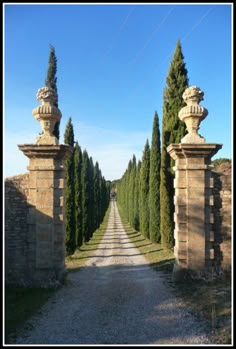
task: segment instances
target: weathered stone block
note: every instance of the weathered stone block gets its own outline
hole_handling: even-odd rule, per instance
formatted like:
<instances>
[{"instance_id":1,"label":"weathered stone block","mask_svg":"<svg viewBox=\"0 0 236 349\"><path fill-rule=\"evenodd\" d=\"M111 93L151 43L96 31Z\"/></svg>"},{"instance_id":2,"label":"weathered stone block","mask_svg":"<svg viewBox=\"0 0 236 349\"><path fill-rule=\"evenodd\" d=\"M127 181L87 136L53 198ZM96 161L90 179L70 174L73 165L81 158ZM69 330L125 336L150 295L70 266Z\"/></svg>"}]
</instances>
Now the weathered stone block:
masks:
<instances>
[{"instance_id":1,"label":"weathered stone block","mask_svg":"<svg viewBox=\"0 0 236 349\"><path fill-rule=\"evenodd\" d=\"M186 204L188 200L187 196L186 195L182 196L179 196L175 195L174 198L174 204L177 206L186 205Z\"/></svg>"},{"instance_id":2,"label":"weathered stone block","mask_svg":"<svg viewBox=\"0 0 236 349\"><path fill-rule=\"evenodd\" d=\"M54 187L57 188L62 188L63 190L64 186L64 178L60 178L58 179L54 179Z\"/></svg>"},{"instance_id":3,"label":"weathered stone block","mask_svg":"<svg viewBox=\"0 0 236 349\"><path fill-rule=\"evenodd\" d=\"M48 241L49 242L53 241L53 239L54 227L52 223L51 224L37 223L36 227L37 241L44 242Z\"/></svg>"},{"instance_id":4,"label":"weathered stone block","mask_svg":"<svg viewBox=\"0 0 236 349\"><path fill-rule=\"evenodd\" d=\"M186 159L186 164L189 165L205 165L205 159L203 157L189 156Z\"/></svg>"},{"instance_id":5,"label":"weathered stone block","mask_svg":"<svg viewBox=\"0 0 236 349\"><path fill-rule=\"evenodd\" d=\"M215 253L214 249L210 249L210 258L212 261L215 257Z\"/></svg>"},{"instance_id":6,"label":"weathered stone block","mask_svg":"<svg viewBox=\"0 0 236 349\"><path fill-rule=\"evenodd\" d=\"M214 235L215 235L213 230L211 230L209 236L209 241L212 242L215 240Z\"/></svg>"},{"instance_id":7,"label":"weathered stone block","mask_svg":"<svg viewBox=\"0 0 236 349\"><path fill-rule=\"evenodd\" d=\"M189 187L187 190L188 197L191 199L195 198L199 198L197 199L202 201L200 202L205 202L205 192L204 188L193 188Z\"/></svg>"},{"instance_id":8,"label":"weathered stone block","mask_svg":"<svg viewBox=\"0 0 236 349\"><path fill-rule=\"evenodd\" d=\"M36 267L37 269L52 268L53 265L52 260L52 256L53 256L52 252L52 248L46 244L41 243L37 248L36 251Z\"/></svg>"},{"instance_id":9,"label":"weathered stone block","mask_svg":"<svg viewBox=\"0 0 236 349\"><path fill-rule=\"evenodd\" d=\"M177 242L177 240L180 241L187 242L188 238L187 240L187 231L179 230L178 229L178 228L174 230L174 237Z\"/></svg>"},{"instance_id":10,"label":"weathered stone block","mask_svg":"<svg viewBox=\"0 0 236 349\"><path fill-rule=\"evenodd\" d=\"M176 224L179 224L186 223L187 217L186 218L186 213L180 212L182 213L174 213L174 220Z\"/></svg>"},{"instance_id":11,"label":"weathered stone block","mask_svg":"<svg viewBox=\"0 0 236 349\"><path fill-rule=\"evenodd\" d=\"M177 256L178 260L183 259L187 259L187 250L185 246L184 249L179 249L177 246L176 248L176 253L175 255Z\"/></svg>"},{"instance_id":12,"label":"weathered stone block","mask_svg":"<svg viewBox=\"0 0 236 349\"><path fill-rule=\"evenodd\" d=\"M175 178L174 181L174 188L186 188L187 184L186 182L186 178L182 178L178 177L180 178Z\"/></svg>"},{"instance_id":13,"label":"weathered stone block","mask_svg":"<svg viewBox=\"0 0 236 349\"><path fill-rule=\"evenodd\" d=\"M55 223L62 222L63 220L63 215L64 215L62 212L60 215L59 213L56 217L55 215Z\"/></svg>"},{"instance_id":14,"label":"weathered stone block","mask_svg":"<svg viewBox=\"0 0 236 349\"><path fill-rule=\"evenodd\" d=\"M48 209L47 207L42 210L44 211L37 211L36 213L36 217L37 223L44 224L48 224L52 223L53 216L53 212L52 208L49 207Z\"/></svg>"},{"instance_id":15,"label":"weathered stone block","mask_svg":"<svg viewBox=\"0 0 236 349\"><path fill-rule=\"evenodd\" d=\"M37 177L37 180L36 185L38 189L43 188L53 188L54 186L54 182L53 178L48 178L38 179Z\"/></svg>"},{"instance_id":16,"label":"weathered stone block","mask_svg":"<svg viewBox=\"0 0 236 349\"><path fill-rule=\"evenodd\" d=\"M176 188L175 191L175 196L178 197L185 197L187 193L187 190L182 188Z\"/></svg>"}]
</instances>

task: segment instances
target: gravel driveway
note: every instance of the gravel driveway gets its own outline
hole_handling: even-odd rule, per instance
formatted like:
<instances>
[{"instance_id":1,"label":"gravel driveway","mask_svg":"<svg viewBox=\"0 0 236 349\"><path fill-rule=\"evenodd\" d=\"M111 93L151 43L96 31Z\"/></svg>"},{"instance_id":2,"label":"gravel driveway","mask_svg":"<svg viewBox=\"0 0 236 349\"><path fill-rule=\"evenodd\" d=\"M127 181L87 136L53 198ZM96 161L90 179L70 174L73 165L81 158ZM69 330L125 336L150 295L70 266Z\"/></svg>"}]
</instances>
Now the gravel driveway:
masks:
<instances>
[{"instance_id":1,"label":"gravel driveway","mask_svg":"<svg viewBox=\"0 0 236 349\"><path fill-rule=\"evenodd\" d=\"M210 344L204 324L192 316L180 298L176 298L174 291L163 282L165 276L160 272L155 271L149 266L147 261L129 240L123 228L117 208L116 202L111 202L111 210L107 230L96 252L96 256L90 258L81 270L68 274L68 281L43 307L38 315L30 320L34 328L21 334L16 340L16 344L149 344Z\"/></svg>"}]
</instances>

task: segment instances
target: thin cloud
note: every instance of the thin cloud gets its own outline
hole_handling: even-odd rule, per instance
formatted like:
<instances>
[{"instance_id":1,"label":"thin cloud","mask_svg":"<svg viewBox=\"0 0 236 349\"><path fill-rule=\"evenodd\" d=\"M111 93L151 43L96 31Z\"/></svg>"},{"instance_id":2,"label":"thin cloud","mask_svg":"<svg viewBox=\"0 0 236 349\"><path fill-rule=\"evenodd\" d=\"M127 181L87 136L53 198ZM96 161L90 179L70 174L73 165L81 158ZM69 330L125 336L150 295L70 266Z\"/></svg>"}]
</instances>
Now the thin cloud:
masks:
<instances>
[{"instance_id":1,"label":"thin cloud","mask_svg":"<svg viewBox=\"0 0 236 349\"><path fill-rule=\"evenodd\" d=\"M181 43L187 39L196 29L203 21L213 9L214 8L211 8L207 10L200 19L197 20L197 21L188 33L180 40L181 42ZM160 67L164 65L167 60L170 59L173 54L173 52L170 52L163 60L156 69L143 80L142 84L139 85L139 87L136 87L135 90L141 86L145 83L150 80L150 79L153 75L153 73L157 73L159 71Z\"/></svg>"},{"instance_id":2,"label":"thin cloud","mask_svg":"<svg viewBox=\"0 0 236 349\"><path fill-rule=\"evenodd\" d=\"M132 62L132 64L136 63L136 62L138 58L143 52L150 43L152 40L154 36L160 29L166 21L170 14L173 10L175 8L171 8L170 11L168 11L167 15L166 15L151 34L151 35L144 45L138 52L136 55L135 59Z\"/></svg>"},{"instance_id":3,"label":"thin cloud","mask_svg":"<svg viewBox=\"0 0 236 349\"><path fill-rule=\"evenodd\" d=\"M115 44L123 30L128 21L129 18L134 10L134 6L129 12L120 26L120 27L117 32L113 37L109 46L107 50L104 54L102 58L102 64L107 56L109 55L115 45Z\"/></svg>"},{"instance_id":4,"label":"thin cloud","mask_svg":"<svg viewBox=\"0 0 236 349\"><path fill-rule=\"evenodd\" d=\"M214 8L209 8L211 9L208 9L200 19L201 20L198 20L188 33L181 39L181 43L182 42L188 38L197 27L201 24L204 19L213 9Z\"/></svg>"}]
</instances>

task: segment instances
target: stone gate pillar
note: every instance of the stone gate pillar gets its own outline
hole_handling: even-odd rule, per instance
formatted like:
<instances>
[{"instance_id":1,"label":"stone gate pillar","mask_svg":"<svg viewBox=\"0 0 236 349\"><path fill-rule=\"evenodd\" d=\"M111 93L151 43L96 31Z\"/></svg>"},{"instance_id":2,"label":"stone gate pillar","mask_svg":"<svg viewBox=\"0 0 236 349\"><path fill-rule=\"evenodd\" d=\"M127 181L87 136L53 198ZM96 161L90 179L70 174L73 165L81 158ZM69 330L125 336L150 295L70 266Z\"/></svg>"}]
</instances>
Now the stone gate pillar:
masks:
<instances>
[{"instance_id":1,"label":"stone gate pillar","mask_svg":"<svg viewBox=\"0 0 236 349\"><path fill-rule=\"evenodd\" d=\"M57 97L56 92L50 88L45 87L38 90L37 99L43 104L33 110L33 114L42 126L43 132L36 140L36 144L28 144L18 145L19 149L29 158L29 166L28 201L30 205L28 216L28 249L29 277L33 286L50 286L63 280L65 273L64 256L65 258L64 225L63 219L64 215L64 161L72 152L72 148L68 145L59 145L57 139L52 133L56 122L60 120L61 116L60 110L54 106L54 102Z\"/></svg>"},{"instance_id":2,"label":"stone gate pillar","mask_svg":"<svg viewBox=\"0 0 236 349\"><path fill-rule=\"evenodd\" d=\"M206 270L211 270L214 264L214 235L213 226L214 222L213 207L214 206L212 189L214 184L209 165L212 157L223 146L220 144L206 143L205 139L198 134L200 122L207 116L208 112L205 108L198 104L203 98L204 93L197 86L193 86L186 89L183 95L183 98L187 105L179 111L179 118L186 123L188 134L182 139L180 144L172 144L168 146L167 150L172 158L175 160L175 178L174 182L175 192L174 202L175 206L175 212L174 216L175 226L174 236L175 240L174 252L176 260L174 268L174 277L181 278L187 269L200 273Z\"/></svg>"}]
</instances>

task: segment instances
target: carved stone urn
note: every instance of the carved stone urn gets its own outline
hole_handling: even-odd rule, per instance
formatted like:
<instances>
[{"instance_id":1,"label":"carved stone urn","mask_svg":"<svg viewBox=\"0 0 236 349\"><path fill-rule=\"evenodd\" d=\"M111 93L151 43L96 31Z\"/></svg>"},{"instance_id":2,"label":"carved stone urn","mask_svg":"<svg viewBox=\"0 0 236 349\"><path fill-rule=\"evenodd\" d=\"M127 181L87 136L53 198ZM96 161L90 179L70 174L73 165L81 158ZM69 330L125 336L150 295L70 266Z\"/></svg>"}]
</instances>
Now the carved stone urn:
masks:
<instances>
[{"instance_id":1,"label":"carved stone urn","mask_svg":"<svg viewBox=\"0 0 236 349\"><path fill-rule=\"evenodd\" d=\"M53 135L53 131L56 123L61 119L61 113L59 109L54 105L57 100L57 94L55 90L49 87L43 87L38 90L36 97L39 102L43 104L34 109L33 109L32 113L37 121L39 121L42 128L43 133L36 138L36 144L41 145L58 145L59 143L57 138Z\"/></svg>"},{"instance_id":2,"label":"carved stone urn","mask_svg":"<svg viewBox=\"0 0 236 349\"><path fill-rule=\"evenodd\" d=\"M187 88L183 94L183 98L187 106L183 107L179 112L178 116L179 116L180 120L185 122L187 128L188 134L181 139L181 143L205 143L205 138L198 134L199 126L201 122L208 114L208 110L199 104L203 99L204 93L201 89L196 86L192 86Z\"/></svg>"}]
</instances>

